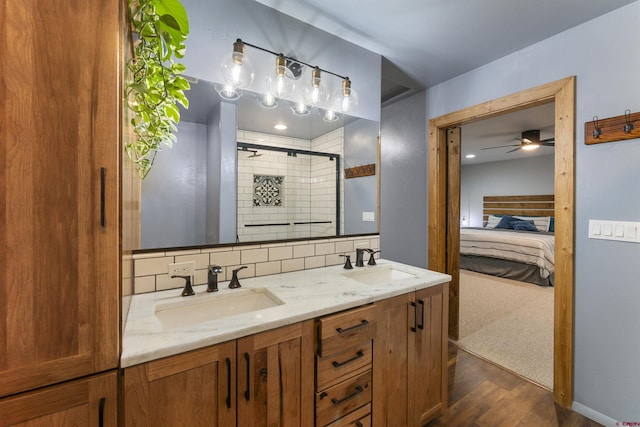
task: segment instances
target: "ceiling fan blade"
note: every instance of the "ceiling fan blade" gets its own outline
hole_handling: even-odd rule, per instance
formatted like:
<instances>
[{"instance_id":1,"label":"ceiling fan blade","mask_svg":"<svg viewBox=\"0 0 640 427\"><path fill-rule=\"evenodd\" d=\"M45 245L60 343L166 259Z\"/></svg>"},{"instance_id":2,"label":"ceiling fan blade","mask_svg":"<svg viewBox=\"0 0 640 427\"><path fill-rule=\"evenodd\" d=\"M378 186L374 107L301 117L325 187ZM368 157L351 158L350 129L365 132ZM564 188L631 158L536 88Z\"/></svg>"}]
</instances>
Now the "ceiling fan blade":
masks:
<instances>
[{"instance_id":1,"label":"ceiling fan blade","mask_svg":"<svg viewBox=\"0 0 640 427\"><path fill-rule=\"evenodd\" d=\"M553 142L547 142L541 141L540 145L545 146L553 146L551 147L555 146L555 143Z\"/></svg>"},{"instance_id":2,"label":"ceiling fan blade","mask_svg":"<svg viewBox=\"0 0 640 427\"><path fill-rule=\"evenodd\" d=\"M518 146L518 147L512 150L506 152L509 153L514 152L521 149L521 146Z\"/></svg>"},{"instance_id":3,"label":"ceiling fan blade","mask_svg":"<svg viewBox=\"0 0 640 427\"><path fill-rule=\"evenodd\" d=\"M540 140L541 143L543 143L555 141L555 138L550 138L546 139Z\"/></svg>"},{"instance_id":4,"label":"ceiling fan blade","mask_svg":"<svg viewBox=\"0 0 640 427\"><path fill-rule=\"evenodd\" d=\"M483 148L480 150L485 150L498 148L513 147L520 147L520 144L516 145L507 145L501 146L489 147Z\"/></svg>"}]
</instances>

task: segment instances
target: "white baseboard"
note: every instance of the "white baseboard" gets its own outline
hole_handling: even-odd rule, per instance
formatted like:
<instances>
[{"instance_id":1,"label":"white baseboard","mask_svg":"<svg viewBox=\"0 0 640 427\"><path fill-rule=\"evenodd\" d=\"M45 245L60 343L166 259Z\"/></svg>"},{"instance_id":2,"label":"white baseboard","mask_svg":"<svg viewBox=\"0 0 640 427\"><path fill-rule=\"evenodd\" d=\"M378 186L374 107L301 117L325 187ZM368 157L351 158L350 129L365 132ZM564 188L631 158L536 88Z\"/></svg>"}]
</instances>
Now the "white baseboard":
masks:
<instances>
[{"instance_id":1,"label":"white baseboard","mask_svg":"<svg viewBox=\"0 0 640 427\"><path fill-rule=\"evenodd\" d=\"M607 427L614 427L621 426L624 424L618 421L592 409L592 408L586 406L575 401L574 401L572 405L572 410L582 415Z\"/></svg>"}]
</instances>

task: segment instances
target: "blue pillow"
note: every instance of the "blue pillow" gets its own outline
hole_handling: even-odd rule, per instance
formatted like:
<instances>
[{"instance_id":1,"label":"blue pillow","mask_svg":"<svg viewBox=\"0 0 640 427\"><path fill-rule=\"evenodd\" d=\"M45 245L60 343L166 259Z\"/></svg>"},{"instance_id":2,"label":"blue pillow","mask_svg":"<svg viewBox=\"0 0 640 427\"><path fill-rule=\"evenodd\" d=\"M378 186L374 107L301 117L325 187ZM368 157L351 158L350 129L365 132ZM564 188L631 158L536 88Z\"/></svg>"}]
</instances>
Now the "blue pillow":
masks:
<instances>
[{"instance_id":1,"label":"blue pillow","mask_svg":"<svg viewBox=\"0 0 640 427\"><path fill-rule=\"evenodd\" d=\"M516 230L531 231L535 231L535 232L539 231L532 220L515 220L511 222L512 229Z\"/></svg>"},{"instance_id":2,"label":"blue pillow","mask_svg":"<svg viewBox=\"0 0 640 427\"><path fill-rule=\"evenodd\" d=\"M554 221L555 223L553 215L552 217L550 217L549 227L548 231L550 232L554 232L554 230L555 226Z\"/></svg>"},{"instance_id":3,"label":"blue pillow","mask_svg":"<svg viewBox=\"0 0 640 427\"><path fill-rule=\"evenodd\" d=\"M513 229L513 227L511 224L512 221L516 221L520 219L518 219L508 215L504 215L500 220L495 227L497 229Z\"/></svg>"}]
</instances>

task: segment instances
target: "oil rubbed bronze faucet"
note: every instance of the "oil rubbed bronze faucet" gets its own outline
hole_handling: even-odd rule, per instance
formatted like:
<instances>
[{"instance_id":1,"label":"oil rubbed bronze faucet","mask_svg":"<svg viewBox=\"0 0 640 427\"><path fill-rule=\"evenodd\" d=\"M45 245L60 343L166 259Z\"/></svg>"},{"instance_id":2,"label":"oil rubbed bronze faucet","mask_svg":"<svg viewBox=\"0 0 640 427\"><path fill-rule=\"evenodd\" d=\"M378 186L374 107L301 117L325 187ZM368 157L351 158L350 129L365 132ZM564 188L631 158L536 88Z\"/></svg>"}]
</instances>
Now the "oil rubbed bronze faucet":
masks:
<instances>
[{"instance_id":1,"label":"oil rubbed bronze faucet","mask_svg":"<svg viewBox=\"0 0 640 427\"><path fill-rule=\"evenodd\" d=\"M240 270L247 268L247 266L242 266L238 268L233 270L232 271L232 278L230 282L228 287L232 289L238 288L242 287L241 286L238 279L237 274Z\"/></svg>"},{"instance_id":2,"label":"oil rubbed bronze faucet","mask_svg":"<svg viewBox=\"0 0 640 427\"><path fill-rule=\"evenodd\" d=\"M222 268L217 265L208 265L208 281L207 292L218 292L218 284L217 275L222 272Z\"/></svg>"},{"instance_id":3,"label":"oil rubbed bronze faucet","mask_svg":"<svg viewBox=\"0 0 640 427\"><path fill-rule=\"evenodd\" d=\"M364 267L364 263L363 259L365 251L366 252L371 252L371 249L361 248L356 248L356 267Z\"/></svg>"}]
</instances>

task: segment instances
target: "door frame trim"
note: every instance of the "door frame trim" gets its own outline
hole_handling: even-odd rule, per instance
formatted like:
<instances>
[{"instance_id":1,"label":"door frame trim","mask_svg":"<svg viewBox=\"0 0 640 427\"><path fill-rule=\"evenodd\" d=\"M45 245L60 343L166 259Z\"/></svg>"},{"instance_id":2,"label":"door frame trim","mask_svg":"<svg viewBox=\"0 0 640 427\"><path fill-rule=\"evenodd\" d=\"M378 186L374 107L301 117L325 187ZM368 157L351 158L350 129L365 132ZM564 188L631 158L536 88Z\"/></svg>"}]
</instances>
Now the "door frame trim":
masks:
<instances>
[{"instance_id":1,"label":"door frame trim","mask_svg":"<svg viewBox=\"0 0 640 427\"><path fill-rule=\"evenodd\" d=\"M573 344L574 264L575 136L575 75L431 119L428 125L428 208L428 265L430 269L447 273L447 220L459 223L459 217L449 217L447 209L447 176L448 170L446 129L548 103L555 102L555 214L555 268L554 305L554 374L553 392L555 403L568 408L573 400ZM450 288L450 293L455 292L453 296L457 296L457 289ZM450 298L450 302L457 303L457 298ZM451 196L459 199L459 194Z\"/></svg>"}]
</instances>

